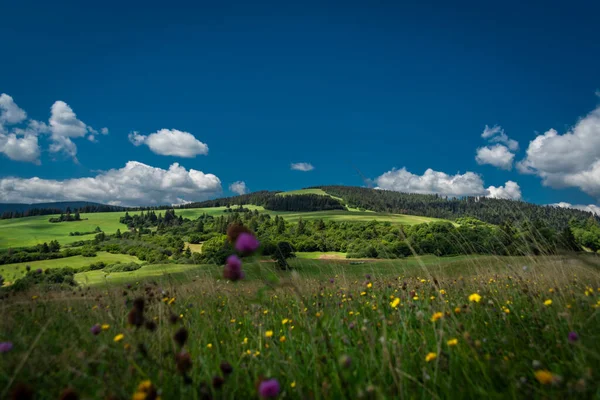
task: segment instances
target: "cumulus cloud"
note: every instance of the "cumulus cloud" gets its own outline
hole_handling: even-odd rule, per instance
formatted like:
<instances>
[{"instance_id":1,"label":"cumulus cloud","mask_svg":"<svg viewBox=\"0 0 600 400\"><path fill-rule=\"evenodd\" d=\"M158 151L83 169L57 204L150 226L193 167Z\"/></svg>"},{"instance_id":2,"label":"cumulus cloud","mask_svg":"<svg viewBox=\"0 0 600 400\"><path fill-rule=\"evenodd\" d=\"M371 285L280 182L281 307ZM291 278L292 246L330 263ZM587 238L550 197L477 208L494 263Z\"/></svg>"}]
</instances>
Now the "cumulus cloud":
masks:
<instances>
[{"instance_id":1,"label":"cumulus cloud","mask_svg":"<svg viewBox=\"0 0 600 400\"><path fill-rule=\"evenodd\" d=\"M39 164L40 148L38 142L37 134L41 131L37 121L31 121L27 128L12 127L9 132L5 126L18 124L26 120L27 116L26 112L15 103L12 97L3 93L0 96L0 152L12 160L17 161L30 162Z\"/></svg>"},{"instance_id":2,"label":"cumulus cloud","mask_svg":"<svg viewBox=\"0 0 600 400\"><path fill-rule=\"evenodd\" d=\"M450 175L443 172L435 171L431 169L427 169L423 175L416 175L404 169L394 169L383 174L376 179L377 188L402 192L424 194L438 194L444 196L454 197L471 196L485 196L496 197L503 193L508 193L515 194L515 189L512 183L518 188L516 183L509 181L502 187L497 188L493 186L487 189L484 186L483 181L478 174L471 172L467 172L463 174ZM520 198L520 190L518 198ZM510 197L515 199L518 197Z\"/></svg>"},{"instance_id":3,"label":"cumulus cloud","mask_svg":"<svg viewBox=\"0 0 600 400\"><path fill-rule=\"evenodd\" d=\"M477 163L481 165L487 164L503 169L508 170L512 169L513 159L514 161L515 154L509 151L507 147L503 145L497 144L498 145L482 147L477 149L476 158Z\"/></svg>"},{"instance_id":4,"label":"cumulus cloud","mask_svg":"<svg viewBox=\"0 0 600 400\"><path fill-rule=\"evenodd\" d=\"M34 163L39 164L40 149L37 136L32 135L28 135L22 138L16 137L18 136L13 133L5 135L0 133L0 153L2 153L12 160L17 161L31 162Z\"/></svg>"},{"instance_id":5,"label":"cumulus cloud","mask_svg":"<svg viewBox=\"0 0 600 400\"><path fill-rule=\"evenodd\" d=\"M508 170L512 169L513 160L515 156L514 152L518 150L519 146L518 142L509 138L501 127L497 125L490 127L486 125L482 134L481 137L488 140L491 143L499 143L495 145L478 148L476 154L476 162L481 165L488 164L503 169Z\"/></svg>"},{"instance_id":6,"label":"cumulus cloud","mask_svg":"<svg viewBox=\"0 0 600 400\"><path fill-rule=\"evenodd\" d=\"M174 129L162 129L147 136L139 134L138 132L133 132L129 134L129 139L135 146L139 146L145 144L149 147L151 151L159 155L176 156L190 158L200 155L206 155L208 152L208 146L195 138L191 133L181 131Z\"/></svg>"},{"instance_id":7,"label":"cumulus cloud","mask_svg":"<svg viewBox=\"0 0 600 400\"><path fill-rule=\"evenodd\" d=\"M240 195L242 195L248 193L249 191L244 181L237 181L229 185L229 190Z\"/></svg>"},{"instance_id":8,"label":"cumulus cloud","mask_svg":"<svg viewBox=\"0 0 600 400\"><path fill-rule=\"evenodd\" d=\"M551 204L551 206L559 207L564 208L571 208L593 213L600 216L600 206L594 205L593 204L587 205L575 205L565 202L558 202L560 203Z\"/></svg>"},{"instance_id":9,"label":"cumulus cloud","mask_svg":"<svg viewBox=\"0 0 600 400\"><path fill-rule=\"evenodd\" d=\"M543 185L557 188L576 187L588 194L600 199L600 106L577 122L573 128L561 135L556 130L551 129L540 135L530 142L524 159L517 163L518 170L523 173L536 175L542 178Z\"/></svg>"},{"instance_id":10,"label":"cumulus cloud","mask_svg":"<svg viewBox=\"0 0 600 400\"><path fill-rule=\"evenodd\" d=\"M490 186L487 190L488 192L487 197L502 199L519 200L521 199L522 195L520 187L516 182L512 181L507 181L504 186L494 187L496 186Z\"/></svg>"},{"instance_id":11,"label":"cumulus cloud","mask_svg":"<svg viewBox=\"0 0 600 400\"><path fill-rule=\"evenodd\" d=\"M0 151L13 160L31 162L39 164L40 149L38 136L42 134L51 134L49 151L54 153L63 152L71 157L76 161L77 148L72 139L82 137L89 133L88 140L95 142L95 135L100 134L104 135L108 134L108 128L102 128L99 132L78 119L72 108L63 101L56 101L51 107L48 124L32 119L27 120L27 114L14 101L12 97L6 94L0 94ZM25 126L14 126L7 130L8 125L26 124Z\"/></svg>"},{"instance_id":12,"label":"cumulus cloud","mask_svg":"<svg viewBox=\"0 0 600 400\"><path fill-rule=\"evenodd\" d=\"M497 125L492 126L494 127L488 127L490 126L486 125L482 134L481 137L487 139L499 133L503 132L502 128Z\"/></svg>"},{"instance_id":13,"label":"cumulus cloud","mask_svg":"<svg viewBox=\"0 0 600 400\"><path fill-rule=\"evenodd\" d=\"M12 97L6 94L2 93L0 96L0 133L2 130L2 125L6 125L17 124L23 121L27 118L26 112L22 109L14 102Z\"/></svg>"},{"instance_id":14,"label":"cumulus cloud","mask_svg":"<svg viewBox=\"0 0 600 400\"><path fill-rule=\"evenodd\" d=\"M301 163L293 163L291 164L291 168L292 170L303 171L305 172L310 171L314 169L314 167L312 164L303 162L299 162Z\"/></svg>"},{"instance_id":15,"label":"cumulus cloud","mask_svg":"<svg viewBox=\"0 0 600 400\"><path fill-rule=\"evenodd\" d=\"M123 168L110 170L99 174L94 177L70 179L60 181L41 179L36 177L28 179L14 177L0 178L0 202L23 202L30 203L60 201L90 201L134 206L139 205L149 205L178 204L185 201L197 201L206 199L221 192L221 182L217 176L192 169L187 170L177 163L173 163L168 170L157 168L135 161L129 161Z\"/></svg>"}]
</instances>

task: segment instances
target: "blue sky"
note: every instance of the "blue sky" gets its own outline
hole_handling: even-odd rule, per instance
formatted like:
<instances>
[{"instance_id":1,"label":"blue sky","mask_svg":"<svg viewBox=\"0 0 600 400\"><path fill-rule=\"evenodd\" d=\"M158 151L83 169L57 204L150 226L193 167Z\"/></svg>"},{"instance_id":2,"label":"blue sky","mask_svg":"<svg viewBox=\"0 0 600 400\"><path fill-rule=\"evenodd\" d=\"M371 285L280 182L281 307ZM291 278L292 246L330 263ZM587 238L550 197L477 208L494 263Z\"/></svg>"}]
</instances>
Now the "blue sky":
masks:
<instances>
[{"instance_id":1,"label":"blue sky","mask_svg":"<svg viewBox=\"0 0 600 400\"><path fill-rule=\"evenodd\" d=\"M5 117L0 136L0 202L62 200L71 197L124 204L189 201L231 193L229 185L242 180L247 190L285 190L320 184L366 185L402 190L458 195L468 194L508 196L542 204L565 202L580 205L599 204L600 188L600 106L600 46L597 33L598 2L457 2L423 2L401 5L390 2L303 2L292 5L281 2L218 2L162 3L102 2L42 3L25 1L0 4L2 48L0 87L6 109L15 105L27 114L25 119ZM485 126L499 125L507 136L520 144L509 166L504 149L486 155L496 166L475 159L478 148L509 145L481 138ZM311 163L312 171L291 170L291 163ZM30 121L44 122L45 126L25 132ZM541 145L528 156L529 142L537 138ZM506 186L507 180L517 183L521 196Z\"/></svg>"}]
</instances>

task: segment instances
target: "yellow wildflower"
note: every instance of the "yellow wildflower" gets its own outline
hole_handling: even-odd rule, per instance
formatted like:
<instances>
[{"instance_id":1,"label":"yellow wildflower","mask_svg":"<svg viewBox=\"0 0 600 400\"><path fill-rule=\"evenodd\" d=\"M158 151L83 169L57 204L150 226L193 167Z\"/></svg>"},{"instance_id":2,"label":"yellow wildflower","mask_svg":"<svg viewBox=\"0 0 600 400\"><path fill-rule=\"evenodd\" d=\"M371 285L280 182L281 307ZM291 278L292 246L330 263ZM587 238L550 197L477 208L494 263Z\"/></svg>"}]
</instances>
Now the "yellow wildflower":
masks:
<instances>
[{"instance_id":1,"label":"yellow wildflower","mask_svg":"<svg viewBox=\"0 0 600 400\"><path fill-rule=\"evenodd\" d=\"M535 377L541 384L545 385L553 383L555 379L555 377L550 371L546 370L539 370L534 373Z\"/></svg>"},{"instance_id":2,"label":"yellow wildflower","mask_svg":"<svg viewBox=\"0 0 600 400\"><path fill-rule=\"evenodd\" d=\"M268 338L271 338L273 335L273 331L271 330L269 330L265 332L265 336Z\"/></svg>"},{"instance_id":3,"label":"yellow wildflower","mask_svg":"<svg viewBox=\"0 0 600 400\"><path fill-rule=\"evenodd\" d=\"M291 388L295 388L296 386L296 382L294 381L292 382L291 382L290 386Z\"/></svg>"},{"instance_id":4,"label":"yellow wildflower","mask_svg":"<svg viewBox=\"0 0 600 400\"><path fill-rule=\"evenodd\" d=\"M288 323L289 321L290 320L286 318L282 320L282 325L284 325Z\"/></svg>"},{"instance_id":5,"label":"yellow wildflower","mask_svg":"<svg viewBox=\"0 0 600 400\"><path fill-rule=\"evenodd\" d=\"M469 296L469 301L474 302L480 302L481 298L481 297L478 293L474 293Z\"/></svg>"},{"instance_id":6,"label":"yellow wildflower","mask_svg":"<svg viewBox=\"0 0 600 400\"><path fill-rule=\"evenodd\" d=\"M281 336L279 340L282 344L284 342L286 341L286 337L285 336Z\"/></svg>"},{"instance_id":7,"label":"yellow wildflower","mask_svg":"<svg viewBox=\"0 0 600 400\"><path fill-rule=\"evenodd\" d=\"M113 338L114 342L119 342L124 339L124 334L118 334Z\"/></svg>"},{"instance_id":8,"label":"yellow wildflower","mask_svg":"<svg viewBox=\"0 0 600 400\"><path fill-rule=\"evenodd\" d=\"M395 298L390 304L392 308L397 308L400 303L400 299L399 298Z\"/></svg>"},{"instance_id":9,"label":"yellow wildflower","mask_svg":"<svg viewBox=\"0 0 600 400\"><path fill-rule=\"evenodd\" d=\"M448 340L447 343L448 346L456 346L458 343L458 339L456 338L455 338Z\"/></svg>"},{"instance_id":10,"label":"yellow wildflower","mask_svg":"<svg viewBox=\"0 0 600 400\"><path fill-rule=\"evenodd\" d=\"M176 300L174 296L173 298L171 298L168 302L169 305L172 305L175 301Z\"/></svg>"},{"instance_id":11,"label":"yellow wildflower","mask_svg":"<svg viewBox=\"0 0 600 400\"><path fill-rule=\"evenodd\" d=\"M445 295L446 293L447 292L443 289L442 289L438 292L442 295Z\"/></svg>"},{"instance_id":12,"label":"yellow wildflower","mask_svg":"<svg viewBox=\"0 0 600 400\"><path fill-rule=\"evenodd\" d=\"M207 348L210 349L212 349L213 346L212 343L208 343L210 344L207 344Z\"/></svg>"},{"instance_id":13,"label":"yellow wildflower","mask_svg":"<svg viewBox=\"0 0 600 400\"><path fill-rule=\"evenodd\" d=\"M544 301L544 305L546 306L550 306L552 304L552 300L550 299L548 299Z\"/></svg>"},{"instance_id":14,"label":"yellow wildflower","mask_svg":"<svg viewBox=\"0 0 600 400\"><path fill-rule=\"evenodd\" d=\"M434 322L442 318L443 317L443 313L441 312L435 312L431 318L431 321Z\"/></svg>"},{"instance_id":15,"label":"yellow wildflower","mask_svg":"<svg viewBox=\"0 0 600 400\"><path fill-rule=\"evenodd\" d=\"M437 358L437 354L433 352L431 352L426 355L425 360L427 362L429 362Z\"/></svg>"},{"instance_id":16,"label":"yellow wildflower","mask_svg":"<svg viewBox=\"0 0 600 400\"><path fill-rule=\"evenodd\" d=\"M460 307L456 307L454 310L455 313L460 313L461 311Z\"/></svg>"},{"instance_id":17,"label":"yellow wildflower","mask_svg":"<svg viewBox=\"0 0 600 400\"><path fill-rule=\"evenodd\" d=\"M111 326L107 324L103 324L101 327L103 331L105 331L109 329L110 327Z\"/></svg>"},{"instance_id":18,"label":"yellow wildflower","mask_svg":"<svg viewBox=\"0 0 600 400\"><path fill-rule=\"evenodd\" d=\"M372 284L370 281L367 285L367 288L372 288Z\"/></svg>"}]
</instances>

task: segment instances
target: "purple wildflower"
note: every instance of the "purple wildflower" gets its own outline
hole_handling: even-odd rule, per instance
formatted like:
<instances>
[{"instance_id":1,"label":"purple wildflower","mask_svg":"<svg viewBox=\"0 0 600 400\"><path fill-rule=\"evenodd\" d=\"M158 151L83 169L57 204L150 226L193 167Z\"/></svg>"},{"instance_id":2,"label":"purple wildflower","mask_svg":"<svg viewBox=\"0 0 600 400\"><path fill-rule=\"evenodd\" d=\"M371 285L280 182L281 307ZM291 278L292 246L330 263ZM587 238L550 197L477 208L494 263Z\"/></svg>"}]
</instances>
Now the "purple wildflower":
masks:
<instances>
[{"instance_id":1,"label":"purple wildflower","mask_svg":"<svg viewBox=\"0 0 600 400\"><path fill-rule=\"evenodd\" d=\"M0 342L0 353L6 353L12 350L13 346L12 342Z\"/></svg>"},{"instance_id":2,"label":"purple wildflower","mask_svg":"<svg viewBox=\"0 0 600 400\"><path fill-rule=\"evenodd\" d=\"M243 232L238 237L235 246L236 250L242 253L252 253L258 249L260 243L255 236L249 233Z\"/></svg>"},{"instance_id":3,"label":"purple wildflower","mask_svg":"<svg viewBox=\"0 0 600 400\"><path fill-rule=\"evenodd\" d=\"M331 281L329 282L333 284L334 283L334 279L332 278L331 277L329 281Z\"/></svg>"},{"instance_id":4,"label":"purple wildflower","mask_svg":"<svg viewBox=\"0 0 600 400\"><path fill-rule=\"evenodd\" d=\"M41 268L39 268L35 271L39 274L41 274L43 272Z\"/></svg>"},{"instance_id":5,"label":"purple wildflower","mask_svg":"<svg viewBox=\"0 0 600 400\"><path fill-rule=\"evenodd\" d=\"M579 337L577 333L573 331L571 332L569 332L568 337L569 342L573 343L579 340Z\"/></svg>"},{"instance_id":6,"label":"purple wildflower","mask_svg":"<svg viewBox=\"0 0 600 400\"><path fill-rule=\"evenodd\" d=\"M270 380L265 380L260 383L259 388L259 395L264 398L272 398L277 397L280 391L280 386L279 382L275 379L268 379Z\"/></svg>"},{"instance_id":7,"label":"purple wildflower","mask_svg":"<svg viewBox=\"0 0 600 400\"><path fill-rule=\"evenodd\" d=\"M244 272L241 269L242 262L236 255L232 255L227 258L226 266L225 264L223 274L225 279L228 279L232 281L236 281L244 278L245 276Z\"/></svg>"},{"instance_id":8,"label":"purple wildflower","mask_svg":"<svg viewBox=\"0 0 600 400\"><path fill-rule=\"evenodd\" d=\"M90 329L90 331L93 335L97 335L102 331L101 326L100 324L94 324Z\"/></svg>"}]
</instances>

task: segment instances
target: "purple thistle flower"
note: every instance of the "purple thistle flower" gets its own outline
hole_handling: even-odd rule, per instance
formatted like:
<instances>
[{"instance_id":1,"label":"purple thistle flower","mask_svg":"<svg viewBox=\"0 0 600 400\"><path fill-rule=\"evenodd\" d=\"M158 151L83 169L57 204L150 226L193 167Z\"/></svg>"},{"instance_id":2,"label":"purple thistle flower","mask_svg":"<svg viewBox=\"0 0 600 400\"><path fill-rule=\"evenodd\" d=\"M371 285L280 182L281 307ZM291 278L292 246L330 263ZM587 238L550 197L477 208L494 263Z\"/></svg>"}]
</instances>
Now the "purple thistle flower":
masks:
<instances>
[{"instance_id":1,"label":"purple thistle flower","mask_svg":"<svg viewBox=\"0 0 600 400\"><path fill-rule=\"evenodd\" d=\"M334 279L332 278L331 277L329 281L331 281L329 282L333 284L334 283Z\"/></svg>"},{"instance_id":2,"label":"purple thistle flower","mask_svg":"<svg viewBox=\"0 0 600 400\"><path fill-rule=\"evenodd\" d=\"M280 386L279 382L275 379L268 379L270 380L265 380L260 383L259 388L259 395L264 398L272 398L277 397L280 391Z\"/></svg>"},{"instance_id":3,"label":"purple thistle flower","mask_svg":"<svg viewBox=\"0 0 600 400\"><path fill-rule=\"evenodd\" d=\"M232 255L227 258L226 266L225 264L223 274L224 278L232 281L236 281L244 278L245 276L244 272L241 269L242 262L236 255Z\"/></svg>"},{"instance_id":4,"label":"purple thistle flower","mask_svg":"<svg viewBox=\"0 0 600 400\"><path fill-rule=\"evenodd\" d=\"M238 237L235 245L235 249L240 252L245 254L252 253L258 249L260 243L255 236L249 233L243 232Z\"/></svg>"},{"instance_id":5,"label":"purple thistle flower","mask_svg":"<svg viewBox=\"0 0 600 400\"><path fill-rule=\"evenodd\" d=\"M6 353L12 350L13 349L13 345L12 342L0 342L0 353Z\"/></svg>"},{"instance_id":6,"label":"purple thistle flower","mask_svg":"<svg viewBox=\"0 0 600 400\"><path fill-rule=\"evenodd\" d=\"M579 337L577 333L573 331L571 332L569 332L568 337L569 342L573 343L579 340Z\"/></svg>"},{"instance_id":7,"label":"purple thistle flower","mask_svg":"<svg viewBox=\"0 0 600 400\"><path fill-rule=\"evenodd\" d=\"M101 331L101 325L99 324L95 324L90 328L90 332L94 335L98 335Z\"/></svg>"},{"instance_id":8,"label":"purple thistle flower","mask_svg":"<svg viewBox=\"0 0 600 400\"><path fill-rule=\"evenodd\" d=\"M41 274L43 272L41 268L39 268L35 271L39 274Z\"/></svg>"}]
</instances>

